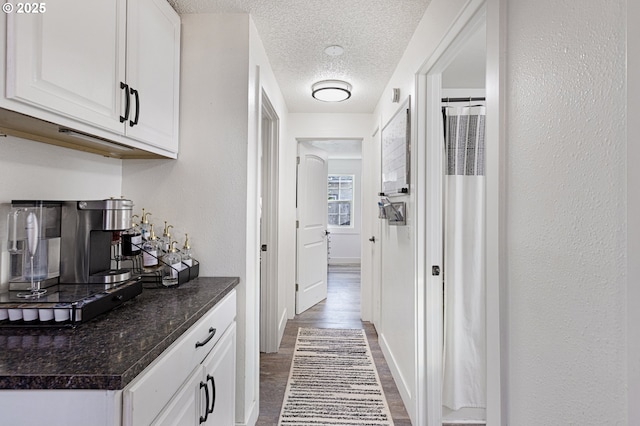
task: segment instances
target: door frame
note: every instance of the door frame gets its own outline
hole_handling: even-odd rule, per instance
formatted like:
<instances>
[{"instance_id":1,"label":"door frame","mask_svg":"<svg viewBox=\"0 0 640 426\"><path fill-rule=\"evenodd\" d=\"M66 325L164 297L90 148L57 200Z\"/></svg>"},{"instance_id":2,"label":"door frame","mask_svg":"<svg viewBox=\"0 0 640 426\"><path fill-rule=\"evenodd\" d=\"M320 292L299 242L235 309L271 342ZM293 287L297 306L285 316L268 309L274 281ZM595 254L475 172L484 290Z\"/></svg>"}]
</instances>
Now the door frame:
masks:
<instances>
[{"instance_id":1,"label":"door frame","mask_svg":"<svg viewBox=\"0 0 640 426\"><path fill-rule=\"evenodd\" d=\"M324 137L295 137L297 147L300 143L318 141L347 140L360 141L361 145L360 201L361 205L360 212L356 213L360 221L361 245L361 256L360 271L361 275L360 300L360 315L362 320L380 324L380 306L381 278L380 272L370 280L366 271L371 270L365 266L365 258L372 243L369 241L370 235L376 237L377 251L372 266L379 268L381 264L380 243L380 222L377 218L377 210L372 217L365 207L368 203L367 198L372 191L377 194L380 180L380 163L373 161L372 157L365 155L365 144L366 138L353 136L345 137L338 136L332 137L322 136ZM296 251L295 271L296 281L298 276L298 261L297 256L298 248L297 231L296 233L295 253ZM371 171L375 177L365 175L366 170L371 170L365 163L377 164L376 169ZM378 138L379 145L380 132L376 129L372 136L373 139ZM297 188L298 182L296 181L296 215L299 207L297 197ZM377 197L371 197L370 200L377 201ZM295 301L295 286L293 286L293 292ZM296 164L296 180L298 173ZM296 153L300 152L296 148Z\"/></svg>"},{"instance_id":2,"label":"door frame","mask_svg":"<svg viewBox=\"0 0 640 426\"><path fill-rule=\"evenodd\" d=\"M505 132L504 119L504 58L502 54L505 45L506 11L505 0L469 0L465 7L433 53L416 74L416 132L418 141L425 141L416 145L417 166L416 177L418 190L416 196L416 231L417 235L416 260L416 298L417 302L416 333L417 423L432 426L442 426L442 356L443 320L441 315L426 315L433 312L443 312L442 276L432 276L432 265L442 266L443 204L443 159L441 135L441 74L447 62L471 33L480 15L484 15L487 27L486 88L487 109L486 146L486 265L487 397L486 417L487 425L506 425L507 393L504 370L506 366L506 338L503 331L506 327L506 313L504 259L504 175Z\"/></svg>"},{"instance_id":3,"label":"door frame","mask_svg":"<svg viewBox=\"0 0 640 426\"><path fill-rule=\"evenodd\" d=\"M260 272L260 351L270 353L277 352L283 329L279 331L278 304L279 295L278 276L278 224L279 182L278 178L279 170L279 118L267 95L263 89L261 99L261 118L260 143L261 155L260 196L262 200L260 227L260 244L267 244L267 251L261 251Z\"/></svg>"}]
</instances>

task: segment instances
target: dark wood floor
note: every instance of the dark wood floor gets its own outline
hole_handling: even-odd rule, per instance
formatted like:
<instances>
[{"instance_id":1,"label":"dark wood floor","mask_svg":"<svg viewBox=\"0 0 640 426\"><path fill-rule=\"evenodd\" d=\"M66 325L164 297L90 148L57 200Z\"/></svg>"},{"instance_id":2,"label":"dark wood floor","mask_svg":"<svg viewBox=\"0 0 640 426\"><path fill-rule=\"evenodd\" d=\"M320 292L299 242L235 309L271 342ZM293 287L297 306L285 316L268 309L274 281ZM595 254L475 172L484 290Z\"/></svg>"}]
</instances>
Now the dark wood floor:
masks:
<instances>
[{"instance_id":1,"label":"dark wood floor","mask_svg":"<svg viewBox=\"0 0 640 426\"><path fill-rule=\"evenodd\" d=\"M329 268L328 281L328 295L327 299L292 320L288 321L279 352L274 354L261 354L260 367L260 414L257 422L257 426L273 426L277 425L292 359L298 327L329 328L349 328L364 329L367 335L372 354L377 368L394 422L396 426L411 426L410 421L386 362L382 354L373 324L360 321L360 268L351 266L333 266Z\"/></svg>"}]
</instances>

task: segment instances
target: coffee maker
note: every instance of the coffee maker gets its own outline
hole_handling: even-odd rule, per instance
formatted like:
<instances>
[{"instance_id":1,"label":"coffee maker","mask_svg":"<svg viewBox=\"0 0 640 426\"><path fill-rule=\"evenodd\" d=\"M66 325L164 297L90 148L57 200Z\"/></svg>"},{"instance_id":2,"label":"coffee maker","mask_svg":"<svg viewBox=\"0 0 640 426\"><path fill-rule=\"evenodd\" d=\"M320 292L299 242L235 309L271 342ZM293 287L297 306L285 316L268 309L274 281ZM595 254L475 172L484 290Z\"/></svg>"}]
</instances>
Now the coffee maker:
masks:
<instances>
[{"instance_id":1,"label":"coffee maker","mask_svg":"<svg viewBox=\"0 0 640 426\"><path fill-rule=\"evenodd\" d=\"M130 226L133 201L125 199L107 199L88 201L12 201L12 210L9 216L9 252L13 255L11 277L11 282L29 282L33 277L40 282L56 278L59 283L74 284L86 283L107 284L125 281L132 276L129 270L111 270L112 257L111 252L114 232L125 230ZM35 258L35 268L31 271L31 257Z\"/></svg>"},{"instance_id":2,"label":"coffee maker","mask_svg":"<svg viewBox=\"0 0 640 426\"><path fill-rule=\"evenodd\" d=\"M112 250L118 247L119 231L130 228L133 202L127 199L104 199L106 200L71 201L13 200L8 220L8 249L10 256L9 292L0 295L0 325L24 325L29 317L31 326L54 321L74 325L88 320L118 306L142 292L141 278L130 269L115 269L111 266L116 264ZM21 311L25 314L13 321L10 313ZM9 311L8 319L3 317L3 311Z\"/></svg>"},{"instance_id":3,"label":"coffee maker","mask_svg":"<svg viewBox=\"0 0 640 426\"><path fill-rule=\"evenodd\" d=\"M119 269L115 270L111 268L112 259L111 252L114 231L121 231L130 228L133 205L132 200L122 199L108 199L92 201L71 201L63 202L61 208L60 283L84 283L107 284L122 282L131 278L131 271Z\"/></svg>"}]
</instances>

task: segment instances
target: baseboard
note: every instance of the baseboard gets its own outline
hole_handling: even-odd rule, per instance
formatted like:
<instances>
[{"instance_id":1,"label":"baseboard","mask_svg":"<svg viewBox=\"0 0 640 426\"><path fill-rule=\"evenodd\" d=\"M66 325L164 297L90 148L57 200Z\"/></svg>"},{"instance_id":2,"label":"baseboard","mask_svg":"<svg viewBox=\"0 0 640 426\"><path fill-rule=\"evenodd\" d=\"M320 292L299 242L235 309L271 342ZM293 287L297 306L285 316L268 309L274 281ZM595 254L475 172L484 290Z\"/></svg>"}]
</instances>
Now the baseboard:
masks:
<instances>
[{"instance_id":1,"label":"baseboard","mask_svg":"<svg viewBox=\"0 0 640 426\"><path fill-rule=\"evenodd\" d=\"M443 406L442 416L443 420L443 424L472 424L474 425L486 423L486 409L482 408L469 408L465 407L455 411Z\"/></svg>"},{"instance_id":2,"label":"baseboard","mask_svg":"<svg viewBox=\"0 0 640 426\"><path fill-rule=\"evenodd\" d=\"M378 341L386 361L388 365L395 383L408 414L413 424L415 424L415 402L412 397L411 389L407 383L400 370L396 359L387 342L384 334L378 334Z\"/></svg>"},{"instance_id":3,"label":"baseboard","mask_svg":"<svg viewBox=\"0 0 640 426\"><path fill-rule=\"evenodd\" d=\"M332 257L328 259L328 264L331 265L360 265L361 261L361 258L357 257L343 257L335 258L337 257Z\"/></svg>"},{"instance_id":4,"label":"baseboard","mask_svg":"<svg viewBox=\"0 0 640 426\"><path fill-rule=\"evenodd\" d=\"M259 414L259 405L255 402L257 401L253 401L253 402L247 417L247 421L243 423L241 423L236 420L235 425L238 426L255 426L255 423L256 425Z\"/></svg>"},{"instance_id":5,"label":"baseboard","mask_svg":"<svg viewBox=\"0 0 640 426\"><path fill-rule=\"evenodd\" d=\"M288 319L288 313L286 308L285 308L281 317L278 324L278 341L277 339L278 344L277 345L278 349L279 349L285 330Z\"/></svg>"}]
</instances>

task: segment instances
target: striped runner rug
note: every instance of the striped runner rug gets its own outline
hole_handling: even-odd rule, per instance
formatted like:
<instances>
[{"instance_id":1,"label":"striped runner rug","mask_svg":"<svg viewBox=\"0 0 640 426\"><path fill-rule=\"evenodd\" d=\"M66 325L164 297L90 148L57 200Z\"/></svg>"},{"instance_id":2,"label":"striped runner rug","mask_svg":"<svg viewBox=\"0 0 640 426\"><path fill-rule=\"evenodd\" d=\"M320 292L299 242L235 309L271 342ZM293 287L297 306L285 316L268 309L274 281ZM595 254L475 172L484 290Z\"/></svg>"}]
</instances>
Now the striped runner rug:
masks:
<instances>
[{"instance_id":1,"label":"striped runner rug","mask_svg":"<svg viewBox=\"0 0 640 426\"><path fill-rule=\"evenodd\" d=\"M368 425L373 426L392 426L393 422L364 331L360 329L329 329L299 328L293 359L279 421L279 426L293 426L314 425L331 426L335 425L348 426Z\"/></svg>"}]
</instances>

